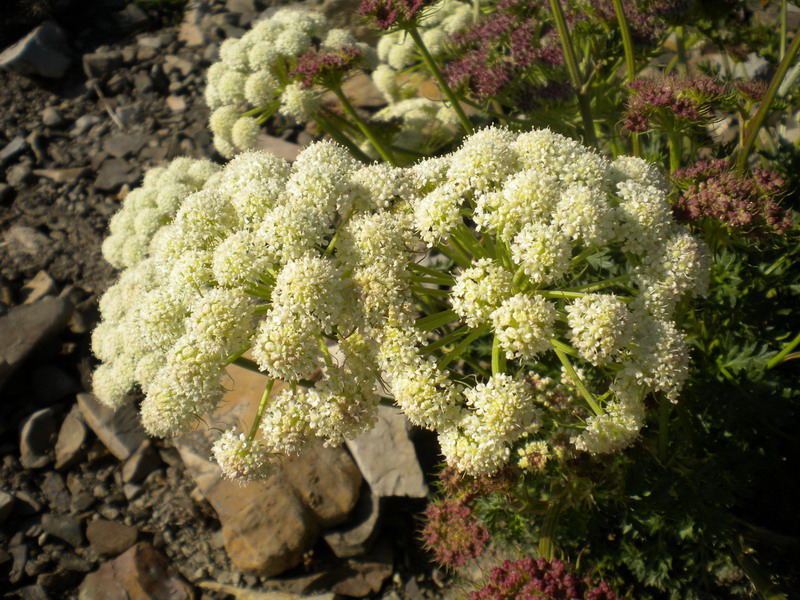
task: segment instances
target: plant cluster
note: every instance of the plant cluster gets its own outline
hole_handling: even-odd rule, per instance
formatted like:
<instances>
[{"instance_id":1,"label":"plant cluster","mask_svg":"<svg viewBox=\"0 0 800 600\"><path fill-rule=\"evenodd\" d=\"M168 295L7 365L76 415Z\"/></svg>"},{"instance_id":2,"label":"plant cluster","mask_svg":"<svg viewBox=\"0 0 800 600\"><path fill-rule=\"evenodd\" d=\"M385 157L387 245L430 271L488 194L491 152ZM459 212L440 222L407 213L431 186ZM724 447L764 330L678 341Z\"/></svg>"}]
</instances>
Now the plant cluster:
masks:
<instances>
[{"instance_id":1,"label":"plant cluster","mask_svg":"<svg viewBox=\"0 0 800 600\"><path fill-rule=\"evenodd\" d=\"M318 13L281 9L220 49L221 59L209 69L206 95L215 145L227 164L181 159L149 173L114 218L102 252L123 273L100 301L102 320L93 335L96 395L113 407L140 389L142 422L152 435L179 435L216 407L224 392L227 365L236 364L264 374L265 387L255 419L221 433L212 450L225 475L241 482L269 477L281 458L319 442L335 445L372 427L380 402L397 405L414 425L434 431L447 465L421 534L437 560L455 571L497 546L515 555L475 582L472 598L679 599L785 597L779 588L800 585L795 557L800 525L789 499L800 490L788 475L800 462L794 440L800 398L795 363L799 341L796 206L800 149L788 133L798 105L800 36L787 33L786 1L779 4L780 36L748 20L748 8L738 2L505 0L363 0L359 13L382 34L375 48L328 24ZM306 146L293 164L251 149L261 129L284 121L332 138ZM388 104L374 112L355 106L342 85L359 69L368 73ZM757 50L771 63L770 79L744 78L734 62ZM707 44L720 53L719 68L695 59ZM731 141L722 143L716 132L724 118L739 128Z\"/></svg>"}]
</instances>

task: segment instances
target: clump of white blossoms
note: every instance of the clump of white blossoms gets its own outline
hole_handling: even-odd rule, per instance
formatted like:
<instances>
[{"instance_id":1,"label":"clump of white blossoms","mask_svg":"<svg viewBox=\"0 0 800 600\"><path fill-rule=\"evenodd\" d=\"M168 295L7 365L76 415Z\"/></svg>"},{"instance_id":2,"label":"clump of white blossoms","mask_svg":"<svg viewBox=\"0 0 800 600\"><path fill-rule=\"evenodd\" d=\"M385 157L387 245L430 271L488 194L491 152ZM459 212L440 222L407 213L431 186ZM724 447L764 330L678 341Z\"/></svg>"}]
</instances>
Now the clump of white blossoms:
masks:
<instances>
[{"instance_id":1,"label":"clump of white blossoms","mask_svg":"<svg viewBox=\"0 0 800 600\"><path fill-rule=\"evenodd\" d=\"M672 316L677 307L705 290L708 267L704 246L671 219L664 182L648 163L628 157L611 162L574 141L547 130L518 133L489 127L467 138L458 151L405 168L358 164L342 146L320 142L305 149L292 166L268 154L249 152L237 157L202 188L183 199L173 221L156 232L141 260L129 267L101 301L102 322L93 337L95 352L103 363L95 374L95 392L106 404L118 404L135 385L143 390L142 421L152 435L177 435L220 401L225 367L232 362L264 372L268 383L254 424L224 433L213 452L228 476L249 480L270 473L273 456L300 452L317 439L333 444L371 428L382 397L400 407L412 423L436 431L448 463L471 474L489 474L552 437L572 439L573 452L607 453L630 445L644 425L646 396L677 402L688 371L688 348ZM276 379L288 384L279 394L270 393ZM550 377L560 378L555 398Z\"/></svg>"},{"instance_id":2,"label":"clump of white blossoms","mask_svg":"<svg viewBox=\"0 0 800 600\"><path fill-rule=\"evenodd\" d=\"M210 122L214 145L223 156L229 158L240 152L253 148L262 123L276 112L293 121L304 123L313 119L321 107L321 96L319 90L304 87L293 73L300 57L313 50L357 49L362 67L371 67L376 60L375 51L366 44L358 42L347 30L332 28L321 13L291 9L281 9L268 18L258 22L239 39L228 39L220 46L220 60L208 68L205 95L206 102L211 111Z\"/></svg>"}]
</instances>

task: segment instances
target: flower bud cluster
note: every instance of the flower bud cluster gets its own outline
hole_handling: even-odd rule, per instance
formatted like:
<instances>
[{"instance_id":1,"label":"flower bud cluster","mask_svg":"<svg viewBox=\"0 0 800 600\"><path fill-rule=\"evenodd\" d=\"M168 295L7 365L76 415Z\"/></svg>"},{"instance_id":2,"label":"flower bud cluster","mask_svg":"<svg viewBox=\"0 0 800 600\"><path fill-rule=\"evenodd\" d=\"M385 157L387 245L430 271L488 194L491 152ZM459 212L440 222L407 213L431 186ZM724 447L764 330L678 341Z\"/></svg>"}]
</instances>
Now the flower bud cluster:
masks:
<instances>
[{"instance_id":1,"label":"flower bud cluster","mask_svg":"<svg viewBox=\"0 0 800 600\"><path fill-rule=\"evenodd\" d=\"M289 119L302 123L312 120L321 106L320 93L312 87L321 71L343 70L356 64L361 67L374 68L374 50L357 40L346 30L331 28L322 13L289 9L281 9L268 18L260 21L239 39L228 39L220 46L220 60L208 68L205 98L211 111L210 128L214 136L214 146L226 158L253 147L260 130L259 117L277 112Z\"/></svg>"},{"instance_id":2,"label":"flower bud cluster","mask_svg":"<svg viewBox=\"0 0 800 600\"><path fill-rule=\"evenodd\" d=\"M265 152L244 152L182 201L173 219L154 232L141 259L126 269L100 302L102 319L92 343L102 364L95 373L95 392L106 404L118 405L135 384L145 393L141 420L152 435L173 435L193 426L196 416L213 409L223 393L220 381L228 364L248 348L260 372L291 385L266 403L249 435L229 431L214 449L227 474L245 479L268 473L271 454L297 453L315 439L334 445L373 426L380 394L388 392L412 423L436 431L448 464L471 474L495 474L533 440L546 442L553 410L575 432L574 447L594 453L614 451L633 441L644 422L643 396L656 392L676 401L688 371L688 349L671 316L680 299L704 292L708 263L701 243L672 221L662 178L642 160L626 158L611 163L573 141L546 130L520 134L490 127L472 135L458 151L405 168L360 164L335 143L315 143L301 152L293 166ZM419 319L420 298L444 311L440 327ZM568 376L555 387L538 373L562 369ZM494 337L490 372L478 350ZM608 391L603 402L591 399L591 389ZM567 353L582 363L570 368ZM603 260L585 262L596 253Z\"/></svg>"}]
</instances>

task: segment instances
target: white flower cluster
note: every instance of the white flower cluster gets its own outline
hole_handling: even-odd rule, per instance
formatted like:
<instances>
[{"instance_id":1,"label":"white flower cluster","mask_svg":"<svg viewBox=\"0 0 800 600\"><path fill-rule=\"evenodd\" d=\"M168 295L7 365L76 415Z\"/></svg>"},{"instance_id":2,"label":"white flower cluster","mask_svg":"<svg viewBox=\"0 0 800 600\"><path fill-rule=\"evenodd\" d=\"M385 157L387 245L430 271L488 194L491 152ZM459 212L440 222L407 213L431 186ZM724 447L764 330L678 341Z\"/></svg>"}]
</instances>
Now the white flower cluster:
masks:
<instances>
[{"instance_id":1,"label":"white flower cluster","mask_svg":"<svg viewBox=\"0 0 800 600\"><path fill-rule=\"evenodd\" d=\"M489 127L468 138L458 151L405 168L360 164L335 143L317 143L304 150L293 165L261 152L244 152L182 201L173 220L154 232L139 261L131 264L100 302L102 320L92 341L101 365L95 373L95 392L106 404L118 404L136 383L145 394L141 417L149 433L169 436L191 427L197 416L215 407L223 392L220 380L229 361L249 349L257 367L272 380L282 379L291 385L266 403L259 423L246 434L228 431L213 450L225 473L245 480L268 473L272 454L298 453L313 439L336 444L373 426L382 384L412 423L437 431L447 462L471 474L493 473L533 441L546 437L547 411L561 410L559 420L571 419L574 447L593 453L617 450L635 439L644 422L643 397L652 392L677 400L688 371L688 349L671 316L681 299L705 291L707 260L703 246L673 222L666 207L666 191L655 170L643 161L628 158L611 163L573 141L546 130L520 134ZM567 374L557 402L547 397L545 380L531 369L561 369ZM591 397L592 390L609 390L604 403ZM481 349L494 336L491 362ZM439 307L420 320L421 305ZM586 262L586 258L602 251L602 260Z\"/></svg>"},{"instance_id":2,"label":"white flower cluster","mask_svg":"<svg viewBox=\"0 0 800 600\"><path fill-rule=\"evenodd\" d=\"M220 167L210 161L181 157L172 161L168 166L150 169L145 177L142 186L128 193L123 202L122 209L113 216L110 222L110 234L103 243L102 252L107 261L115 267L120 269L132 266L144 258L153 235L164 225L172 220L186 197L204 186L208 180L219 172Z\"/></svg>"},{"instance_id":3,"label":"white flower cluster","mask_svg":"<svg viewBox=\"0 0 800 600\"><path fill-rule=\"evenodd\" d=\"M401 30L383 35L378 43L377 52L381 65L373 74L373 81L389 103L395 103L408 96L400 82L400 72L420 62L421 58L411 37ZM419 23L419 29L424 43L433 57L441 56L446 49L448 36L460 32L473 22L473 9L471 4L460 0L444 0L434 6ZM412 96L417 94L411 91Z\"/></svg>"},{"instance_id":4,"label":"white flower cluster","mask_svg":"<svg viewBox=\"0 0 800 600\"><path fill-rule=\"evenodd\" d=\"M220 46L220 60L208 67L205 100L211 111L210 128L214 137L214 145L222 155L229 158L240 152L253 148L256 138L260 132L259 114L269 114L276 111L297 122L304 123L312 120L319 109L321 101L319 92L313 89L303 89L300 82L291 80L290 74L297 64L297 59L311 49L333 49L348 46L361 50L360 60L366 69L376 62L374 49L358 41L346 30L331 28L322 13L287 8L279 10L270 17L259 22L239 39L228 39Z\"/></svg>"}]
</instances>

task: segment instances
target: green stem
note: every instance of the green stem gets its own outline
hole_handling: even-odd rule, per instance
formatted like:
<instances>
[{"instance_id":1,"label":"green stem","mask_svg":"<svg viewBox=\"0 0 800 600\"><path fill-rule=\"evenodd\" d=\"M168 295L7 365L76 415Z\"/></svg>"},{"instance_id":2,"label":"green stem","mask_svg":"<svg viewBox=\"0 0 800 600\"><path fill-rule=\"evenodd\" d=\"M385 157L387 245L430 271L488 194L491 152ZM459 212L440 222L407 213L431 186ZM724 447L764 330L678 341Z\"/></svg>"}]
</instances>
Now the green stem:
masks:
<instances>
[{"instance_id":1,"label":"green stem","mask_svg":"<svg viewBox=\"0 0 800 600\"><path fill-rule=\"evenodd\" d=\"M492 374L496 375L507 372L506 371L507 362L505 352L501 347L498 335L495 333L493 340L492 351Z\"/></svg>"},{"instance_id":2,"label":"green stem","mask_svg":"<svg viewBox=\"0 0 800 600\"><path fill-rule=\"evenodd\" d=\"M230 363L246 369L263 375L264 373L261 371L256 362L250 359L240 356L231 361Z\"/></svg>"},{"instance_id":3,"label":"green stem","mask_svg":"<svg viewBox=\"0 0 800 600\"><path fill-rule=\"evenodd\" d=\"M362 133L369 141L384 160L393 166L396 166L395 159L387 147L381 142L363 119L358 114L340 87L334 87L332 90L340 101L344 110L356 124Z\"/></svg>"},{"instance_id":4,"label":"green stem","mask_svg":"<svg viewBox=\"0 0 800 600\"><path fill-rule=\"evenodd\" d=\"M458 319L458 315L451 309L443 311L416 320L415 324L416 328L422 331L431 331Z\"/></svg>"},{"instance_id":5,"label":"green stem","mask_svg":"<svg viewBox=\"0 0 800 600\"><path fill-rule=\"evenodd\" d=\"M423 60L435 79L440 88L447 98L450 103L466 133L470 136L474 131L473 126L464 112L458 99L452 90L446 82L442 73L424 43L416 25L411 25L407 31L423 56Z\"/></svg>"},{"instance_id":6,"label":"green stem","mask_svg":"<svg viewBox=\"0 0 800 600\"><path fill-rule=\"evenodd\" d=\"M600 416L604 414L602 409L599 405L594 397L585 385L575 370L566 354L562 351L551 341L555 352L567 372L586 401L589 406L596 415Z\"/></svg>"},{"instance_id":7,"label":"green stem","mask_svg":"<svg viewBox=\"0 0 800 600\"><path fill-rule=\"evenodd\" d=\"M688 69L685 40L685 34L683 25L675 26L676 42L678 65L678 71L681 73L686 73Z\"/></svg>"},{"instance_id":8,"label":"green stem","mask_svg":"<svg viewBox=\"0 0 800 600\"><path fill-rule=\"evenodd\" d=\"M567 26L564 14L559 0L550 0L551 11L554 18L561 42L564 55L571 81L575 91L585 131L585 140L588 145L596 147L597 143L590 103L583 91L583 84L572 42Z\"/></svg>"},{"instance_id":9,"label":"green stem","mask_svg":"<svg viewBox=\"0 0 800 600\"><path fill-rule=\"evenodd\" d=\"M462 221L455 229L452 233L465 249L469 251L473 256L481 258L489 258L489 253L479 242L472 233Z\"/></svg>"},{"instance_id":10,"label":"green stem","mask_svg":"<svg viewBox=\"0 0 800 600\"><path fill-rule=\"evenodd\" d=\"M789 342L788 342L780 352L767 362L766 369L771 369L781 364L786 357L800 344L800 333L799 333Z\"/></svg>"},{"instance_id":11,"label":"green stem","mask_svg":"<svg viewBox=\"0 0 800 600\"><path fill-rule=\"evenodd\" d=\"M621 0L614 0L614 6L622 37L625 56L627 79L629 84L635 80L636 76L636 68L633 50L633 44L628 24ZM638 134L634 133L632 137L633 149L634 156L640 156L640 142Z\"/></svg>"},{"instance_id":12,"label":"green stem","mask_svg":"<svg viewBox=\"0 0 800 600\"><path fill-rule=\"evenodd\" d=\"M539 555L549 561L552 561L555 557L555 546L553 541L557 524L561 512L561 508L552 497L546 511L542 527L540 531L539 547L538 549Z\"/></svg>"},{"instance_id":13,"label":"green stem","mask_svg":"<svg viewBox=\"0 0 800 600\"><path fill-rule=\"evenodd\" d=\"M739 565L756 590L763 600L788 600L788 596L783 592L769 580L768 576L764 574L758 564L748 555L744 553L741 540L731 543L733 553Z\"/></svg>"},{"instance_id":14,"label":"green stem","mask_svg":"<svg viewBox=\"0 0 800 600\"><path fill-rule=\"evenodd\" d=\"M682 153L682 143L681 134L673 132L669 134L668 141L670 157L670 171L671 173L680 168Z\"/></svg>"},{"instance_id":15,"label":"green stem","mask_svg":"<svg viewBox=\"0 0 800 600\"><path fill-rule=\"evenodd\" d=\"M272 390L275 382L275 379L269 379L266 385L261 399L252 425L247 435L248 441L252 441L255 437Z\"/></svg>"},{"instance_id":16,"label":"green stem","mask_svg":"<svg viewBox=\"0 0 800 600\"><path fill-rule=\"evenodd\" d=\"M741 174L745 171L749 157L759 132L767 117L778 90L791 64L793 64L800 49L800 32L797 32L789 48L781 61L764 97L761 101L758 111L748 124L744 141L737 152L736 161L736 168Z\"/></svg>"},{"instance_id":17,"label":"green stem","mask_svg":"<svg viewBox=\"0 0 800 600\"><path fill-rule=\"evenodd\" d=\"M779 60L783 59L786 53L787 33L787 0L781 0L780 15L780 33Z\"/></svg>"},{"instance_id":18,"label":"green stem","mask_svg":"<svg viewBox=\"0 0 800 600\"><path fill-rule=\"evenodd\" d=\"M348 149L356 159L366 164L374 162L370 158L331 121L321 114L317 116L317 120L325 131L338 143Z\"/></svg>"},{"instance_id":19,"label":"green stem","mask_svg":"<svg viewBox=\"0 0 800 600\"><path fill-rule=\"evenodd\" d=\"M617 284L626 282L630 279L630 275L623 275L596 282L573 288L569 288L564 291L571 292L582 292L587 293L596 291L617 285Z\"/></svg>"},{"instance_id":20,"label":"green stem","mask_svg":"<svg viewBox=\"0 0 800 600\"><path fill-rule=\"evenodd\" d=\"M438 364L439 368L443 369L454 360L461 356L464 350L476 339L489 331L489 325L483 325L473 330L466 338L465 338L450 352L441 358Z\"/></svg>"},{"instance_id":21,"label":"green stem","mask_svg":"<svg viewBox=\"0 0 800 600\"><path fill-rule=\"evenodd\" d=\"M454 342L470 331L470 327L465 325L454 331L442 337L436 341L420 349L419 354L429 354L437 350Z\"/></svg>"},{"instance_id":22,"label":"green stem","mask_svg":"<svg viewBox=\"0 0 800 600\"><path fill-rule=\"evenodd\" d=\"M440 243L435 246L440 252L459 266L463 268L468 268L471 264L471 259L457 248L453 248L442 243Z\"/></svg>"}]
</instances>

